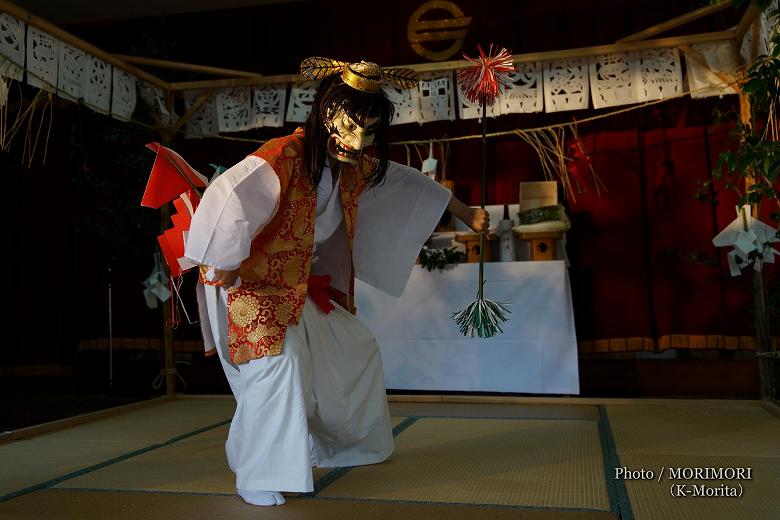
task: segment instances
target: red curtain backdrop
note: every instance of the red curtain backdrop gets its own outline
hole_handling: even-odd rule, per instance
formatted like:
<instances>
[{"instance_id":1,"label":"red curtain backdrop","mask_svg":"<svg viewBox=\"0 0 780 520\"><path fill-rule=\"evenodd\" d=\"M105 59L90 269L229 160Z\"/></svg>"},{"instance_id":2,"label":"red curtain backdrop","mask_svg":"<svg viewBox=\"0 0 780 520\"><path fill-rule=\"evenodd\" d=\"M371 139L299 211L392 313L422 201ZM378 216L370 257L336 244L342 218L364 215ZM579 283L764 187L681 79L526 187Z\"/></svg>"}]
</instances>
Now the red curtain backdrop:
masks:
<instances>
[{"instance_id":1,"label":"red curtain backdrop","mask_svg":"<svg viewBox=\"0 0 780 520\"><path fill-rule=\"evenodd\" d=\"M590 180L567 203L573 226L567 239L577 329L584 351L636 348L659 349L669 346L669 335L751 336L749 272L736 279L680 258L692 250L719 258L719 271L725 271L724 252L713 249L711 238L734 218L735 195L724 194L717 209L693 199L697 181L706 178L725 142L728 127L713 129L706 124L714 107L736 109L736 95L719 100L677 100L579 126L583 144L608 192L599 196ZM10 204L5 205L6 222L23 224L11 226L12 257L8 269L11 296L6 302L11 349L3 364L70 360L80 341L107 337L107 264L114 265L114 332L117 337L160 337L162 328L159 310L147 310L140 285L152 269L158 213L120 231L128 240L114 241L110 251L94 232L114 221L119 206L127 217L151 210L138 206L154 155L139 153L144 143L159 138L153 133L131 139L113 138L103 130L102 116L91 115L80 122L75 108L59 109L55 118L47 163L31 170L20 166L21 144L3 158ZM303 57L319 55L348 60L368 59L388 66L426 61L411 50L406 34L409 16L423 1L375 2L348 0L341 3L306 1L217 12L91 24L67 29L111 52L141 55L274 74L294 72ZM697 7L706 2L594 0L553 0L545 2L486 2L454 0L472 21L463 49L472 52L478 42L504 44L516 53L562 49L609 43ZM514 135L490 140L488 203L516 203L520 182L545 179L534 150ZM451 143L446 171L458 197L472 205L479 202L479 140ZM202 172L210 172L209 162L229 166L259 146L250 142L178 139L174 147ZM391 140L423 140L479 133L479 122L472 120L393 126ZM505 116L489 121L489 131L532 128L606 113L590 111ZM734 25L740 14L730 9L671 33L704 32ZM291 132L295 124L279 129L262 129L238 137L265 139ZM175 334L180 339L196 340L197 326L182 326ZM391 158L406 163L406 148L394 146ZM117 154L136 157L116 168ZM91 171L86 182L84 152L88 152ZM170 80L196 79L176 71ZM413 166L419 166L416 152L410 149Z\"/></svg>"}]
</instances>

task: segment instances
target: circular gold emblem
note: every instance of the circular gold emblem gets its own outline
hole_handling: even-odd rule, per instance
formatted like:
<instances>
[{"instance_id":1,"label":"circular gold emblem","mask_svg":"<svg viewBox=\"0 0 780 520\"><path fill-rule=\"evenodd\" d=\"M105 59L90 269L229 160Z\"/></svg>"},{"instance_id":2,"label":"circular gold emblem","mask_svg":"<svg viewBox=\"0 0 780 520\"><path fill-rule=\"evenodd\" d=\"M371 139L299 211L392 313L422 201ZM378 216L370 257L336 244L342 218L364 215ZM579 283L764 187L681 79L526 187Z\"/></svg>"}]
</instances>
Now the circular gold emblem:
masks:
<instances>
[{"instance_id":1,"label":"circular gold emblem","mask_svg":"<svg viewBox=\"0 0 780 520\"><path fill-rule=\"evenodd\" d=\"M439 61L448 59L460 51L471 21L471 17L465 17L463 12L455 3L445 0L434 0L423 3L411 16L407 28L407 36L413 50L419 55L433 61ZM424 42L441 42L452 41L451 45L442 51L430 50L423 45ZM444 11L452 16L450 17L423 20L423 16L434 11Z\"/></svg>"}]
</instances>

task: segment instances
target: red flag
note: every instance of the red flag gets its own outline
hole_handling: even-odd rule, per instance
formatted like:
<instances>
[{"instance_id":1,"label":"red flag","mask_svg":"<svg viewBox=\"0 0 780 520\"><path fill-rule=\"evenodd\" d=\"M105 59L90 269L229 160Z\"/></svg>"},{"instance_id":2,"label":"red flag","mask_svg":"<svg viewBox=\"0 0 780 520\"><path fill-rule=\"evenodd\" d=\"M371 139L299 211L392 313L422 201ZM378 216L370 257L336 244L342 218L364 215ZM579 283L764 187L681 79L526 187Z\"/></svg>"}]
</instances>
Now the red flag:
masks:
<instances>
[{"instance_id":1,"label":"red flag","mask_svg":"<svg viewBox=\"0 0 780 520\"><path fill-rule=\"evenodd\" d=\"M154 208L158 208L193 188L206 188L205 178L194 169L176 152L155 142L145 145L150 149L157 153L156 158L140 205Z\"/></svg>"},{"instance_id":2,"label":"red flag","mask_svg":"<svg viewBox=\"0 0 780 520\"><path fill-rule=\"evenodd\" d=\"M171 276L175 278L180 275L191 267L188 261L184 261L184 254L185 246L184 233L189 230L192 218L192 214L187 203L182 196L173 201L176 211L171 217L173 224L172 228L166 230L162 235L158 236L158 242L171 272Z\"/></svg>"},{"instance_id":3,"label":"red flag","mask_svg":"<svg viewBox=\"0 0 780 520\"><path fill-rule=\"evenodd\" d=\"M172 227L163 234L158 236L158 242L170 271L170 277L175 278L182 274L181 266L178 262L178 258L183 254L184 247L182 234Z\"/></svg>"}]
</instances>

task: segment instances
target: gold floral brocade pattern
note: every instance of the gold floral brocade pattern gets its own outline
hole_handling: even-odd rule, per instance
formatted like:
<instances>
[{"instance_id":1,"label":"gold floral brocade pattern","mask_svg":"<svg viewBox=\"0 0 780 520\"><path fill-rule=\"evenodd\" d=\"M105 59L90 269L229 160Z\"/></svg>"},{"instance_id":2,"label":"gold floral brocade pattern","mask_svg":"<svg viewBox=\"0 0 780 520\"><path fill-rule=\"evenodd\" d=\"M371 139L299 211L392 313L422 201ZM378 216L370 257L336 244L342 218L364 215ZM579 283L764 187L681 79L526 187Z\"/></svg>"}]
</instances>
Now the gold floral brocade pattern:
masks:
<instances>
[{"instance_id":1,"label":"gold floral brocade pattern","mask_svg":"<svg viewBox=\"0 0 780 520\"><path fill-rule=\"evenodd\" d=\"M269 141L254 154L268 162L279 177L281 188L279 207L276 213L252 242L249 256L240 267L241 286L236 289L230 289L228 293L228 342L231 359L235 364L266 356L281 354L287 326L298 323L306 300L308 281L312 260L316 203L316 194L304 169L302 130L291 135ZM343 168L340 190L351 257L358 198L366 184L356 176L355 167ZM354 270L347 299L351 304L354 294ZM354 313L354 306L350 305L348 309Z\"/></svg>"}]
</instances>

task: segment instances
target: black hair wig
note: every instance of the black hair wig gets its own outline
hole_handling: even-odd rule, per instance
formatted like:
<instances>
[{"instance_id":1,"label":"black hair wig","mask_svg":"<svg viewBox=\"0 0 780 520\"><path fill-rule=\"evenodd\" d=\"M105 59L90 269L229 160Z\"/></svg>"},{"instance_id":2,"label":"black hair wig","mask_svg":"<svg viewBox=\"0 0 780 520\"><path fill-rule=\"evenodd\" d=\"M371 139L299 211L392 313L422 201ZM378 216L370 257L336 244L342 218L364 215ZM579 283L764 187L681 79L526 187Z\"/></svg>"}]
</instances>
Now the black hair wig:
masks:
<instances>
[{"instance_id":1,"label":"black hair wig","mask_svg":"<svg viewBox=\"0 0 780 520\"><path fill-rule=\"evenodd\" d=\"M361 176L368 179L368 186L375 187L384 180L387 171L389 150L388 137L389 126L394 114L394 106L381 89L375 93L362 92L344 83L339 75L334 75L323 80L315 96L310 113L304 125L304 156L306 169L315 190L320 181L325 163L328 143L331 134L324 124L328 114L342 110L357 123L364 127L366 119L379 116L379 123L376 131L373 145L378 167L371 172L363 172L363 149L358 154L358 167Z\"/></svg>"}]
</instances>

